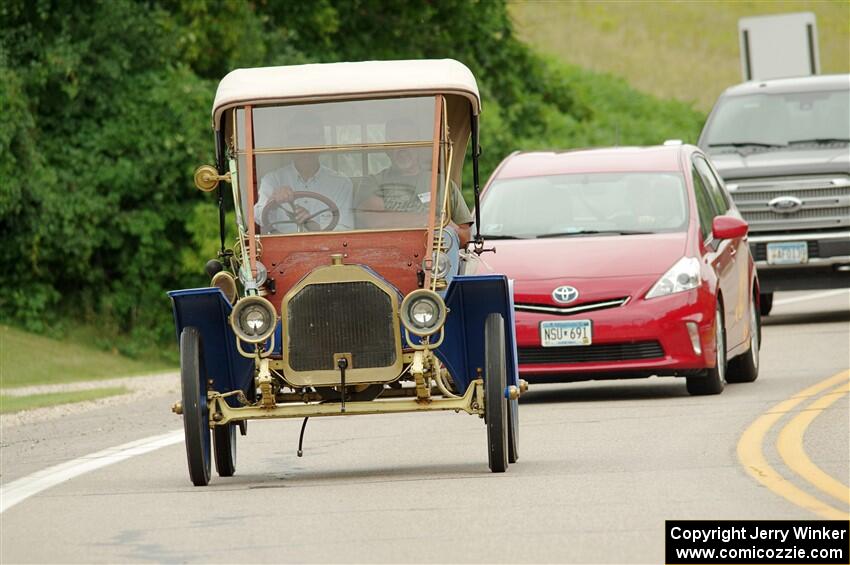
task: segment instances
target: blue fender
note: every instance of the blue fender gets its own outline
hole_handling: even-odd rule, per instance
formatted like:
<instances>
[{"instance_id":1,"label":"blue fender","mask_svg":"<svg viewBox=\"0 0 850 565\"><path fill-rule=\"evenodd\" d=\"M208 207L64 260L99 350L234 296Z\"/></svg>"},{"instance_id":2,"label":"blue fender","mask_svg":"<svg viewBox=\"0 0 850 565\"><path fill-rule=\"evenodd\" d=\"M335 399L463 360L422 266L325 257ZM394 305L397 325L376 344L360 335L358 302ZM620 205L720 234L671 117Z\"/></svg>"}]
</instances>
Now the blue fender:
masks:
<instances>
[{"instance_id":1,"label":"blue fender","mask_svg":"<svg viewBox=\"0 0 850 565\"><path fill-rule=\"evenodd\" d=\"M246 391L251 384L253 377L253 360L240 355L236 347L236 339L228 320L232 307L221 290L215 287L178 290L168 292L173 304L173 311L177 333L178 345L182 330L186 327L195 327L200 331L205 364L209 378L213 379L213 388L220 392L239 390ZM235 399L229 399L235 405Z\"/></svg>"},{"instance_id":2,"label":"blue fender","mask_svg":"<svg viewBox=\"0 0 850 565\"><path fill-rule=\"evenodd\" d=\"M477 378L477 368L484 368L484 328L486 317L495 312L501 314L505 324L507 379L507 386L519 385L512 284L504 275L488 274L484 275L459 275L453 278L446 292L445 301L449 311L444 329L445 333L443 342L437 349L436 354L449 371L458 390L462 393L466 391L471 381Z\"/></svg>"}]
</instances>

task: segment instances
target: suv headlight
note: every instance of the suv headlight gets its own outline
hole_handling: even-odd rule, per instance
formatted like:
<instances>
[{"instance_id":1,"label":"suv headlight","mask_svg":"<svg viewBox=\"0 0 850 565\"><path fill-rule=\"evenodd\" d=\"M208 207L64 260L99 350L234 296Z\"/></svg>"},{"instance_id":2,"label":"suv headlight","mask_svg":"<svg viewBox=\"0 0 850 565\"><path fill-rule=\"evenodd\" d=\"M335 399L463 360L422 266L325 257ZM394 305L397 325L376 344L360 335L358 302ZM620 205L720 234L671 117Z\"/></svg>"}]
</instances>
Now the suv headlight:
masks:
<instances>
[{"instance_id":1,"label":"suv headlight","mask_svg":"<svg viewBox=\"0 0 850 565\"><path fill-rule=\"evenodd\" d=\"M700 269L700 264L698 259L691 257L683 257L678 261L666 272L659 279L646 295L645 298L650 299L690 290L696 288L701 284Z\"/></svg>"},{"instance_id":2,"label":"suv headlight","mask_svg":"<svg viewBox=\"0 0 850 565\"><path fill-rule=\"evenodd\" d=\"M421 337L429 336L439 331L445 322L447 311L444 301L437 293L427 289L419 289L410 293L403 299L400 309L400 316L402 324L411 333Z\"/></svg>"},{"instance_id":3,"label":"suv headlight","mask_svg":"<svg viewBox=\"0 0 850 565\"><path fill-rule=\"evenodd\" d=\"M265 298L258 296L248 296L238 301L234 307L230 317L233 330L240 339L248 343L260 343L266 341L273 333L276 326L277 318L274 306Z\"/></svg>"}]
</instances>

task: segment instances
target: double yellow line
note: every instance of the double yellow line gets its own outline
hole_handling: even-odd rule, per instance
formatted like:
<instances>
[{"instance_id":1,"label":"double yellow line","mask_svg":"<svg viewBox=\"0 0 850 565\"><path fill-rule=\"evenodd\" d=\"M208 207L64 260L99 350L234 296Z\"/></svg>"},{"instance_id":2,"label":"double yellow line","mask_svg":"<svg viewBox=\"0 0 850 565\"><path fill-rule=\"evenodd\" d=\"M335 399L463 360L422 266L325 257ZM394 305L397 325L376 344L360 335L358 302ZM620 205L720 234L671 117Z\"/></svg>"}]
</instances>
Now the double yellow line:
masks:
<instances>
[{"instance_id":1,"label":"double yellow line","mask_svg":"<svg viewBox=\"0 0 850 565\"><path fill-rule=\"evenodd\" d=\"M850 516L846 508L850 506L850 488L839 480L827 474L811 461L804 449L803 442L805 432L809 425L827 408L850 393L850 370L846 370L803 390L792 397L774 406L755 420L740 438L737 448L737 454L740 461L750 475L772 491L793 503L828 519L849 520ZM841 502L845 508L840 510L803 491L777 472L765 459L763 448L765 437L779 420L813 398L811 402L800 410L779 432L776 444L777 451L789 469L820 491Z\"/></svg>"}]
</instances>

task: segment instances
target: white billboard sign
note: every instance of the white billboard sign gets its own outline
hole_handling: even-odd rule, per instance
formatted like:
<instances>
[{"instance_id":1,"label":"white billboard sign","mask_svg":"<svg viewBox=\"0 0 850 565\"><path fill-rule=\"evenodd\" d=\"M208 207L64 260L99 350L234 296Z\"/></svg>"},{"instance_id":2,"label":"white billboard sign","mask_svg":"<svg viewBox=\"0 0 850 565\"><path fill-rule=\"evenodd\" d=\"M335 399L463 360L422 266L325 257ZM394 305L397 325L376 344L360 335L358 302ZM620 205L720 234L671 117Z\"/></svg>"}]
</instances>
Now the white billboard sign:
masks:
<instances>
[{"instance_id":1,"label":"white billboard sign","mask_svg":"<svg viewBox=\"0 0 850 565\"><path fill-rule=\"evenodd\" d=\"M816 20L815 14L808 12L774 15L743 18L739 20L738 27L741 57L742 76L745 81L819 74L819 59Z\"/></svg>"}]
</instances>

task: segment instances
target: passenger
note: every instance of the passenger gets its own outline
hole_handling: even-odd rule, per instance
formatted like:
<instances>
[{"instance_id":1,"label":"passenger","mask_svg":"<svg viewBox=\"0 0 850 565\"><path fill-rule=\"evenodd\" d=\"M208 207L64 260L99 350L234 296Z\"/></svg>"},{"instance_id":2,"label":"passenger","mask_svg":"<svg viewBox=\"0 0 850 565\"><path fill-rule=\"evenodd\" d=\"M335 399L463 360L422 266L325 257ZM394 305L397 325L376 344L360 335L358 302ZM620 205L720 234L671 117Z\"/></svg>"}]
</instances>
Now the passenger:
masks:
<instances>
[{"instance_id":1,"label":"passenger","mask_svg":"<svg viewBox=\"0 0 850 565\"><path fill-rule=\"evenodd\" d=\"M428 160L424 165L420 158L422 148L398 148L387 151L392 165L375 175L372 180L374 184L373 192L360 204L359 208L368 211L377 210L419 214L426 218L430 208L431 192L431 169L427 164L430 160L432 150L427 148ZM470 227L473 222L473 218L456 184L452 182L449 196L452 222L459 237L461 246L465 246L470 238ZM386 129L386 141L413 141L417 139L416 128L409 119L394 119L387 122Z\"/></svg>"},{"instance_id":2,"label":"passenger","mask_svg":"<svg viewBox=\"0 0 850 565\"><path fill-rule=\"evenodd\" d=\"M318 193L331 199L339 209L340 216L334 231L350 230L354 227L352 208L352 184L350 179L319 163L319 152L295 153L292 162L283 167L265 174L260 182L258 202L255 206L255 218L263 233L298 233L300 225L308 231L317 231L328 225L332 216L328 208L326 204L316 199L300 198L297 204L291 203L294 192L308 191ZM288 140L293 141L300 146L321 146L325 143L322 122L313 114L299 114L290 123L285 133ZM267 225L263 225L263 213L267 206L274 206Z\"/></svg>"},{"instance_id":3,"label":"passenger","mask_svg":"<svg viewBox=\"0 0 850 565\"><path fill-rule=\"evenodd\" d=\"M683 198L684 190L679 180L671 175L659 175L654 178L652 183L653 193L655 223L658 228L665 229L684 228L685 215Z\"/></svg>"}]
</instances>

